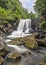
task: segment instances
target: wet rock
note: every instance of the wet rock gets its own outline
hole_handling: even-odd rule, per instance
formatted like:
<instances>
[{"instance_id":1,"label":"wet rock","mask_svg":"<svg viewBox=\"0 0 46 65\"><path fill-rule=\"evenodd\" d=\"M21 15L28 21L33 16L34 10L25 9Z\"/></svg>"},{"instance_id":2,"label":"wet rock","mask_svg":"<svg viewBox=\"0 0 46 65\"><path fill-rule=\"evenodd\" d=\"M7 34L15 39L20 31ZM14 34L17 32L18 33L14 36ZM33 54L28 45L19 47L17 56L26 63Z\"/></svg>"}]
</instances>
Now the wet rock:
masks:
<instances>
[{"instance_id":1,"label":"wet rock","mask_svg":"<svg viewBox=\"0 0 46 65\"><path fill-rule=\"evenodd\" d=\"M46 65L44 62L40 62L39 65Z\"/></svg>"},{"instance_id":2,"label":"wet rock","mask_svg":"<svg viewBox=\"0 0 46 65\"><path fill-rule=\"evenodd\" d=\"M13 40L8 44L15 45L20 45L18 46L23 45L24 45L23 38L17 38Z\"/></svg>"},{"instance_id":3,"label":"wet rock","mask_svg":"<svg viewBox=\"0 0 46 65\"><path fill-rule=\"evenodd\" d=\"M40 45L45 45L46 47L46 33L44 32L37 32L33 34L33 37L35 37L35 39L39 46Z\"/></svg>"},{"instance_id":4,"label":"wet rock","mask_svg":"<svg viewBox=\"0 0 46 65\"><path fill-rule=\"evenodd\" d=\"M38 45L36 41L34 40L36 39L30 36L25 38L24 37L24 42L26 47L30 49L37 49L38 47Z\"/></svg>"},{"instance_id":5,"label":"wet rock","mask_svg":"<svg viewBox=\"0 0 46 65\"><path fill-rule=\"evenodd\" d=\"M35 37L33 36L26 36L28 37L19 38L15 39L8 44L19 45L23 45L27 47L28 48L32 49L36 49L38 46L37 42L35 41ZM21 41L22 41L22 42L21 43Z\"/></svg>"},{"instance_id":6,"label":"wet rock","mask_svg":"<svg viewBox=\"0 0 46 65\"><path fill-rule=\"evenodd\" d=\"M25 53L24 51L21 55L25 57L31 57L31 53L27 51Z\"/></svg>"},{"instance_id":7,"label":"wet rock","mask_svg":"<svg viewBox=\"0 0 46 65\"><path fill-rule=\"evenodd\" d=\"M1 56L5 56L6 54L9 50L9 49L4 41L5 40L0 37L0 54Z\"/></svg>"},{"instance_id":8,"label":"wet rock","mask_svg":"<svg viewBox=\"0 0 46 65\"><path fill-rule=\"evenodd\" d=\"M4 60L0 55L0 65L3 65L4 64Z\"/></svg>"},{"instance_id":9,"label":"wet rock","mask_svg":"<svg viewBox=\"0 0 46 65\"><path fill-rule=\"evenodd\" d=\"M21 46L19 45L24 45L24 42L22 41L18 42L17 45L18 45Z\"/></svg>"},{"instance_id":10,"label":"wet rock","mask_svg":"<svg viewBox=\"0 0 46 65\"><path fill-rule=\"evenodd\" d=\"M46 46L46 38L42 38L44 39L36 39L37 43L42 44Z\"/></svg>"},{"instance_id":11,"label":"wet rock","mask_svg":"<svg viewBox=\"0 0 46 65\"><path fill-rule=\"evenodd\" d=\"M18 52L14 53L12 52L7 55L7 60L12 61L20 61L21 60L21 56Z\"/></svg>"},{"instance_id":12,"label":"wet rock","mask_svg":"<svg viewBox=\"0 0 46 65\"><path fill-rule=\"evenodd\" d=\"M0 50L2 50L7 51L8 49L7 45L6 44L3 39L3 38L0 37Z\"/></svg>"}]
</instances>

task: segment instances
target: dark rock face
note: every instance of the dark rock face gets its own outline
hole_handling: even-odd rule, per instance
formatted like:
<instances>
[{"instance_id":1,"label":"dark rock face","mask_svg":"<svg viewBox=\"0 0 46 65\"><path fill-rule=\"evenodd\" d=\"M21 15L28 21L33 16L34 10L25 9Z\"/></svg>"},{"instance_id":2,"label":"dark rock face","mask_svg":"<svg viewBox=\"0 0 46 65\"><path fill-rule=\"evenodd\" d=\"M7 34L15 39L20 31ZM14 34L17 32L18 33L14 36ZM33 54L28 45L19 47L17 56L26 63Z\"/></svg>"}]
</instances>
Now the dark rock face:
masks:
<instances>
[{"instance_id":1,"label":"dark rock face","mask_svg":"<svg viewBox=\"0 0 46 65\"><path fill-rule=\"evenodd\" d=\"M32 29L35 31L37 31L39 27L39 19L38 18L34 18L33 20L32 18L31 25Z\"/></svg>"},{"instance_id":2,"label":"dark rock face","mask_svg":"<svg viewBox=\"0 0 46 65\"><path fill-rule=\"evenodd\" d=\"M41 32L39 33L38 31L36 35L35 33L35 38L38 44L42 44L46 46L46 33L45 32Z\"/></svg>"}]
</instances>

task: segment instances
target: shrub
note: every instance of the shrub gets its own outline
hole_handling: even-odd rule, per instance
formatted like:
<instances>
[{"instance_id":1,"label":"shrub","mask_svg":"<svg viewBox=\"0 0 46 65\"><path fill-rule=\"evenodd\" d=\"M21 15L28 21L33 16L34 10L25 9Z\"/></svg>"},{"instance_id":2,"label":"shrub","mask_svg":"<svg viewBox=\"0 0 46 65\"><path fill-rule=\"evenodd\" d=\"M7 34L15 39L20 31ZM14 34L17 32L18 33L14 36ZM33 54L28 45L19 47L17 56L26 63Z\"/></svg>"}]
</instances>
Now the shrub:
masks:
<instances>
[{"instance_id":1,"label":"shrub","mask_svg":"<svg viewBox=\"0 0 46 65\"><path fill-rule=\"evenodd\" d=\"M42 30L46 30L46 22L42 22L40 25L40 29Z\"/></svg>"}]
</instances>

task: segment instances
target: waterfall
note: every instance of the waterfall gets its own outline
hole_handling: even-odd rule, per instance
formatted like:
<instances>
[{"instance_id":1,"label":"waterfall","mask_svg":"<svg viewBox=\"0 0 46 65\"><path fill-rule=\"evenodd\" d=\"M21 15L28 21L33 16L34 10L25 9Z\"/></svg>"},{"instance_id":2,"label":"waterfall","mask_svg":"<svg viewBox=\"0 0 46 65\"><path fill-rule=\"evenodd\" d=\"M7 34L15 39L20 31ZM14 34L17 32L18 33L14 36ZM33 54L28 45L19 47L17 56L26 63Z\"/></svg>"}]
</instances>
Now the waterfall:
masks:
<instances>
[{"instance_id":1,"label":"waterfall","mask_svg":"<svg viewBox=\"0 0 46 65\"><path fill-rule=\"evenodd\" d=\"M18 31L23 31L25 23L26 20L20 20L17 30Z\"/></svg>"},{"instance_id":2,"label":"waterfall","mask_svg":"<svg viewBox=\"0 0 46 65\"><path fill-rule=\"evenodd\" d=\"M11 34L11 35L7 36L8 38L12 39L12 38L24 37L24 36L31 35L29 34L29 30L31 30L31 20L30 19L21 19L18 25L18 27L16 31L13 31ZM25 33L25 32L27 32ZM26 34L27 33L27 34Z\"/></svg>"},{"instance_id":3,"label":"waterfall","mask_svg":"<svg viewBox=\"0 0 46 65\"><path fill-rule=\"evenodd\" d=\"M31 30L31 20L29 19L24 19L26 20L21 19L17 29L17 31L23 31L25 29L26 30L30 28ZM25 26L25 27L24 28L24 26Z\"/></svg>"}]
</instances>

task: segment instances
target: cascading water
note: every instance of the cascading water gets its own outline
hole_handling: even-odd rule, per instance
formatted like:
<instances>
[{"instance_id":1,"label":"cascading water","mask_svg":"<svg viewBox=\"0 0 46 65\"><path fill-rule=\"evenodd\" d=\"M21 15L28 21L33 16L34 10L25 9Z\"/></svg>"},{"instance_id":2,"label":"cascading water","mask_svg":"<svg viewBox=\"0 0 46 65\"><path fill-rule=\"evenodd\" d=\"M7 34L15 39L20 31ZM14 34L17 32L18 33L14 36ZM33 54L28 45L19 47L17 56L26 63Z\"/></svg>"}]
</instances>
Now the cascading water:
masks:
<instances>
[{"instance_id":1,"label":"cascading water","mask_svg":"<svg viewBox=\"0 0 46 65\"><path fill-rule=\"evenodd\" d=\"M29 35L30 35L29 32L30 29L31 31L31 20L29 19L24 19L26 20L21 19L17 29L17 31L14 31L10 34L12 35L6 36L11 39L15 38L22 37ZM26 33L27 33L27 34L26 35Z\"/></svg>"},{"instance_id":2,"label":"cascading water","mask_svg":"<svg viewBox=\"0 0 46 65\"><path fill-rule=\"evenodd\" d=\"M21 55L21 61L16 63L17 62L9 62L9 64L7 60L5 65L38 65L38 63L42 60L43 56L42 52L43 53L46 54L45 51L44 53L42 49L42 51L40 50L37 51L33 50L35 51L31 50L28 49L22 45L20 46L7 44L7 45L10 49L11 52L16 52L16 51L20 53L20 54L26 52L30 52L31 56L29 54L28 57L24 57L26 56ZM29 30L31 30L31 20L29 19L24 19L26 20L21 19L17 29L17 31L14 31L10 34L12 35L6 36L11 39L19 37L23 37L28 35L32 35L33 34L29 34ZM6 42L12 41L10 40L6 40ZM11 50L11 48L12 48L12 49ZM39 52L38 53L38 51L39 51ZM39 53L40 52L42 53ZM7 58L6 57L6 59L7 59ZM37 61L37 62L36 63L36 61Z\"/></svg>"}]
</instances>

